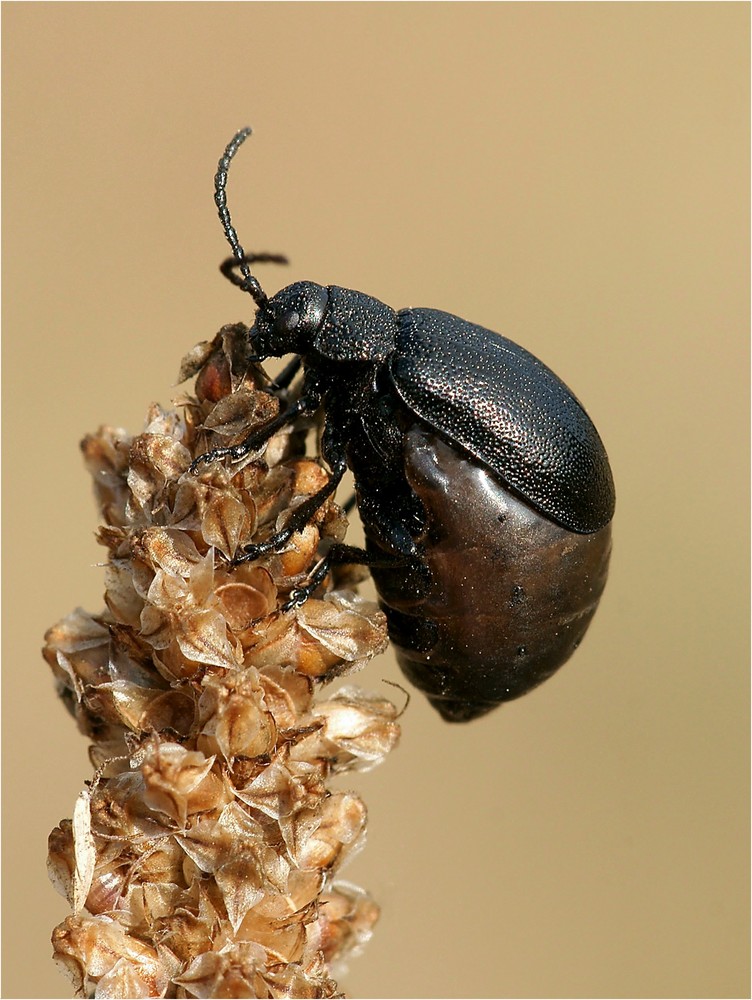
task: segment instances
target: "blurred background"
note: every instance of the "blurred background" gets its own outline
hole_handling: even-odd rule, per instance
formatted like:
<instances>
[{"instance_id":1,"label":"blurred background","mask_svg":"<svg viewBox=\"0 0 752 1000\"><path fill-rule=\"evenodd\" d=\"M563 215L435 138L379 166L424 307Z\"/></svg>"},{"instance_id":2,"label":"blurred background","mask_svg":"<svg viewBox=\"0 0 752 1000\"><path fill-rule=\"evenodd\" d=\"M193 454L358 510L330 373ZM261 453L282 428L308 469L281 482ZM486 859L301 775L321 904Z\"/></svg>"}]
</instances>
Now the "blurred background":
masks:
<instances>
[{"instance_id":1,"label":"blurred background","mask_svg":"<svg viewBox=\"0 0 752 1000\"><path fill-rule=\"evenodd\" d=\"M359 997L728 997L748 994L748 294L749 8L745 3L304 3L6 4L3 9L4 299L4 799L4 996L66 997L70 988L50 959L49 933L69 912L45 878L46 839L91 775L84 742L58 700L39 652L45 630L75 607L102 609L102 550L94 542L96 515L78 441L104 421L138 433L150 401L170 402L181 355L229 321L250 320L249 302L216 269L227 251L211 197L216 160L236 128L251 122L256 133L235 164L228 196L245 248L286 252L292 266L258 270L268 292L301 277L363 290L396 307L433 305L499 331L545 360L585 403L608 448L618 488L612 575L599 612L577 657L540 690L466 727L448 727L417 693L404 716L402 745L379 771L350 779L370 807L369 843L343 875L371 891L384 909L374 937L339 985ZM387 655L357 679L365 688L393 694L382 680L401 676Z\"/></svg>"}]
</instances>

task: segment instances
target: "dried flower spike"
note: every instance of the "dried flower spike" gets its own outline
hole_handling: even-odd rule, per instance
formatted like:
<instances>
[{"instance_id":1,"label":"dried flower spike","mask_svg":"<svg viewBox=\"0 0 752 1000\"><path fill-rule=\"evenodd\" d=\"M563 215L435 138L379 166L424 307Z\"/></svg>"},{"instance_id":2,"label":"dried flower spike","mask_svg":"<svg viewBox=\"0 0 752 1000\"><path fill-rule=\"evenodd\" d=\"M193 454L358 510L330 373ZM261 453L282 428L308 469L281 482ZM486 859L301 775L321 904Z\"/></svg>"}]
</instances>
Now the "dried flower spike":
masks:
<instances>
[{"instance_id":1,"label":"dried flower spike","mask_svg":"<svg viewBox=\"0 0 752 1000\"><path fill-rule=\"evenodd\" d=\"M107 550L105 611L98 616L78 609L48 631L44 652L62 697L89 740L96 773L72 812L49 836L50 877L74 911L53 933L55 957L72 978L78 995L101 997L328 997L338 995L331 969L369 938L379 910L362 890L335 879L341 864L360 846L366 827L366 807L356 795L327 789L331 774L376 766L398 742L397 710L390 702L348 686L326 700L316 698L316 684L357 669L386 646L385 618L375 605L327 581L301 608L281 612L286 597L313 570L321 542L342 539L347 522L331 499L282 552L232 569L229 562L240 548L273 532L288 512L326 483L326 471L304 454L304 423L275 433L263 451L229 467L214 462L194 477L189 465L209 447L232 445L276 414L279 401L261 388L265 376L246 359L247 329L235 324L195 349L182 361L181 380L196 375L195 395L180 399L182 413L151 407L144 433L133 438L106 426L81 444L104 519L97 538Z\"/></svg>"}]
</instances>

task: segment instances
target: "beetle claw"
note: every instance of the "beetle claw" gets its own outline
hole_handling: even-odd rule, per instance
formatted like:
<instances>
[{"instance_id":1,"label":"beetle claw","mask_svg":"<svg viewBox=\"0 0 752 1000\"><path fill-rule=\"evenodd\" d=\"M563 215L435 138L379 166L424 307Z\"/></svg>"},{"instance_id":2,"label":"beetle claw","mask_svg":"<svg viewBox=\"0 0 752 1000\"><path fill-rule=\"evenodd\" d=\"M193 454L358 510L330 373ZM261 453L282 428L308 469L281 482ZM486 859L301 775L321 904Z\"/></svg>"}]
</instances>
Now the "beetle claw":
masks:
<instances>
[{"instance_id":1,"label":"beetle claw","mask_svg":"<svg viewBox=\"0 0 752 1000\"><path fill-rule=\"evenodd\" d=\"M307 600L309 596L308 589L304 588L294 588L288 596L288 598L281 607L281 612L286 613L302 606Z\"/></svg>"},{"instance_id":2,"label":"beetle claw","mask_svg":"<svg viewBox=\"0 0 752 1000\"><path fill-rule=\"evenodd\" d=\"M245 547L241 552L235 554L231 561L231 566L237 566L247 562L254 561L259 558L262 553L258 544Z\"/></svg>"},{"instance_id":3,"label":"beetle claw","mask_svg":"<svg viewBox=\"0 0 752 1000\"><path fill-rule=\"evenodd\" d=\"M190 465L189 470L194 476L199 475L199 469L202 464L210 464L229 455L233 449L225 448L211 450L198 456Z\"/></svg>"}]
</instances>

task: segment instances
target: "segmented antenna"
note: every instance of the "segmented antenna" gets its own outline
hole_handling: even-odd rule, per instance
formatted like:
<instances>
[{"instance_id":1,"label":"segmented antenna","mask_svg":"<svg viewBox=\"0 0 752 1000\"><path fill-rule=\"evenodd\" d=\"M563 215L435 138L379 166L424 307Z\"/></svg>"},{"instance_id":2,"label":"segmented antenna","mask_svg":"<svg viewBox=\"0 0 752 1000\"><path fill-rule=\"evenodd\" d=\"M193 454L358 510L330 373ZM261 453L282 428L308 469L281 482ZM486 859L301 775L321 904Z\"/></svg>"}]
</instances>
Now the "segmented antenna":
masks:
<instances>
[{"instance_id":1,"label":"segmented antenna","mask_svg":"<svg viewBox=\"0 0 752 1000\"><path fill-rule=\"evenodd\" d=\"M224 262L221 268L223 274L252 296L258 308L264 307L268 303L268 298L257 279L252 275L248 263L255 261L263 261L286 263L286 258L280 255L266 254L246 254L240 243L227 206L226 187L230 163L239 147L252 132L251 127L245 127L237 132L226 148L218 163L217 172L215 176L215 202L224 232L233 253L233 259ZM238 267L243 275L243 279L237 279L232 272L232 267Z\"/></svg>"}]
</instances>

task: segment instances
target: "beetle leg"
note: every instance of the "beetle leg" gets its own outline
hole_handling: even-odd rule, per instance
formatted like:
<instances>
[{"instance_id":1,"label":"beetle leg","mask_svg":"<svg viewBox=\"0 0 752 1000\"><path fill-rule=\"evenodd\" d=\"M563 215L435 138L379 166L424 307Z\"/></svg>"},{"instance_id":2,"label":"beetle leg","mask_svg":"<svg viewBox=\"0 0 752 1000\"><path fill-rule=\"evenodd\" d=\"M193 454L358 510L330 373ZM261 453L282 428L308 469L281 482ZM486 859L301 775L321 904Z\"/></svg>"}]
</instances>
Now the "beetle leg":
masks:
<instances>
[{"instance_id":1,"label":"beetle leg","mask_svg":"<svg viewBox=\"0 0 752 1000\"><path fill-rule=\"evenodd\" d=\"M292 361L285 366L279 374L272 382L268 388L270 392L275 393L287 389L290 385L300 369L302 364L302 360L300 356L295 356Z\"/></svg>"},{"instance_id":2,"label":"beetle leg","mask_svg":"<svg viewBox=\"0 0 752 1000\"><path fill-rule=\"evenodd\" d=\"M191 463L190 470L192 474L197 475L200 465L228 457L233 461L238 461L250 453L258 449L278 430L285 425L294 421L302 414L316 410L320 404L320 398L317 394L303 395L286 410L279 414L260 429L252 433L241 443L227 447L213 449L199 456Z\"/></svg>"},{"instance_id":3,"label":"beetle leg","mask_svg":"<svg viewBox=\"0 0 752 1000\"><path fill-rule=\"evenodd\" d=\"M335 492L347 469L346 462L342 459L333 466L330 479L327 484L297 507L288 520L285 526L265 541L245 547L242 553L236 554L232 561L233 565L254 560L268 553L280 550L296 532L301 531L309 522L317 510L321 507L325 500Z\"/></svg>"},{"instance_id":4,"label":"beetle leg","mask_svg":"<svg viewBox=\"0 0 752 1000\"><path fill-rule=\"evenodd\" d=\"M356 504L356 496L354 492L342 506L343 512L347 515L355 508Z\"/></svg>"},{"instance_id":5,"label":"beetle leg","mask_svg":"<svg viewBox=\"0 0 752 1000\"><path fill-rule=\"evenodd\" d=\"M282 606L281 610L285 612L303 605L319 586L333 566L351 563L373 567L386 568L392 568L404 565L406 560L400 557L380 556L375 556L362 548L339 543L334 543L316 566L305 583L291 591L286 602Z\"/></svg>"}]
</instances>

